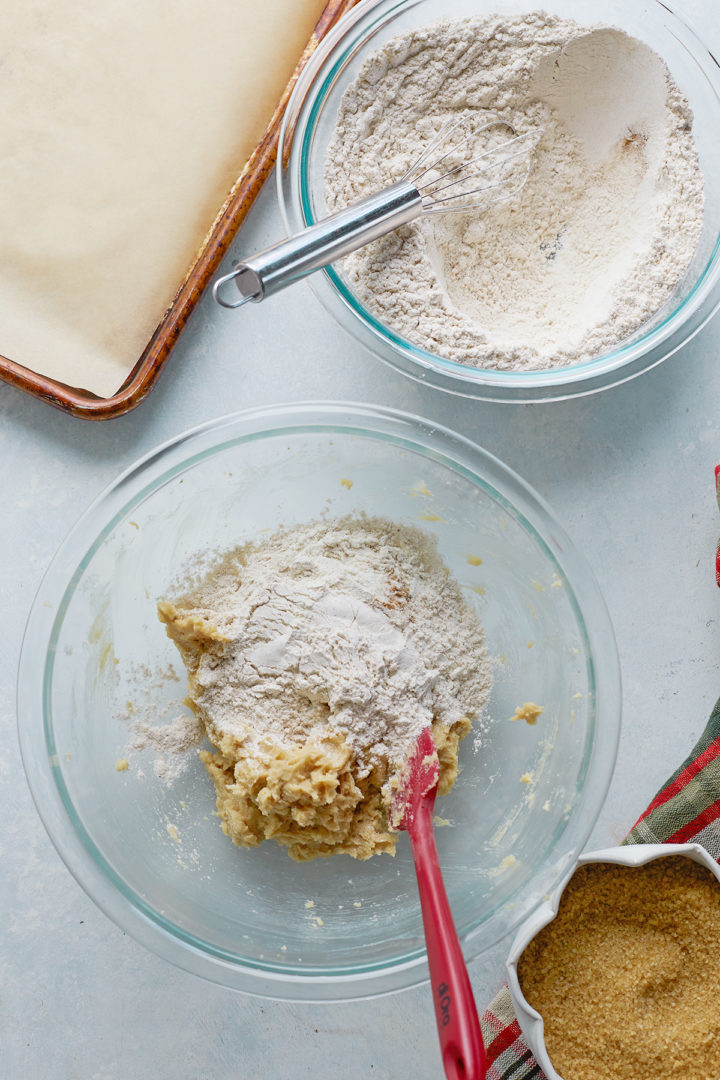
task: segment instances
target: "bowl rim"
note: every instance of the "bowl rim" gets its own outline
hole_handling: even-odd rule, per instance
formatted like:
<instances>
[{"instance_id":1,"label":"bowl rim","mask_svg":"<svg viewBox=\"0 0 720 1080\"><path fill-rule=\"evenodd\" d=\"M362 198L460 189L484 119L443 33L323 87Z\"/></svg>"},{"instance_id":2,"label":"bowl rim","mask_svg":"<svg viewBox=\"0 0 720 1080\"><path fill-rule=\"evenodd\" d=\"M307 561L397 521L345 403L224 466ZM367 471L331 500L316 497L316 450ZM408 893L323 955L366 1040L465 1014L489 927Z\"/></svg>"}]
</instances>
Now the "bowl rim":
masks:
<instances>
[{"instance_id":1,"label":"bowl rim","mask_svg":"<svg viewBox=\"0 0 720 1080\"><path fill-rule=\"evenodd\" d=\"M688 858L707 868L720 884L720 866L704 846L696 842L686 843L643 843L629 844L593 851L581 855L552 893L520 928L512 944L506 963L510 996L520 1028L533 1054L548 1080L562 1080L550 1061L544 1038L544 1021L542 1015L527 1002L520 986L517 967L523 952L540 931L555 919L564 891L578 868L591 863L608 863L630 867L637 867L660 858L678 855Z\"/></svg>"},{"instance_id":2,"label":"bowl rim","mask_svg":"<svg viewBox=\"0 0 720 1080\"><path fill-rule=\"evenodd\" d=\"M442 357L411 343L371 314L354 295L331 265L309 279L311 288L328 312L376 357L410 377L458 395L510 403L563 400L621 384L661 363L694 337L720 308L720 230L708 259L687 296L651 330L589 360L559 368L536 371L504 371L474 367ZM286 232L289 236L315 221L307 174L318 115L345 62L382 27L426 0L367 0L348 12L321 44L294 87L280 131L276 180L278 199ZM689 22L663 0L648 0L659 14L675 20L678 40L699 67L720 108L720 63Z\"/></svg>"},{"instance_id":3,"label":"bowl rim","mask_svg":"<svg viewBox=\"0 0 720 1080\"><path fill-rule=\"evenodd\" d=\"M159 484L161 478L191 466L203 449L215 452L227 445L231 432L255 433L261 437L287 430L342 432L384 439L389 428L417 453L431 456L492 492L504 502L547 550L561 570L575 599L576 614L585 633L587 659L597 672L592 735L574 812L549 845L553 878L580 852L603 804L615 765L620 729L621 694L619 661L610 616L592 572L542 499L517 474L463 435L405 411L353 402L303 402L245 410L208 421L171 438L146 453L102 490L65 537L44 575L29 614L21 649L17 686L18 733L24 769L37 810L58 853L79 884L110 918L148 948L183 968L234 989L276 999L327 1001L376 996L413 986L427 979L425 951L359 972L349 969L290 971L277 964L227 958L187 935L183 938L152 909L130 897L110 865L92 856L82 836L84 827L63 796L61 767L53 743L48 679L38 677L38 657L47 673L54 631L63 616L65 598L78 579L91 542L97 543L123 518L128 507ZM506 926L506 908L515 898L512 894L487 918L463 935L463 948L469 960L486 949L482 935L497 923L504 930L491 944L512 931L538 902L526 884L527 899Z\"/></svg>"}]
</instances>

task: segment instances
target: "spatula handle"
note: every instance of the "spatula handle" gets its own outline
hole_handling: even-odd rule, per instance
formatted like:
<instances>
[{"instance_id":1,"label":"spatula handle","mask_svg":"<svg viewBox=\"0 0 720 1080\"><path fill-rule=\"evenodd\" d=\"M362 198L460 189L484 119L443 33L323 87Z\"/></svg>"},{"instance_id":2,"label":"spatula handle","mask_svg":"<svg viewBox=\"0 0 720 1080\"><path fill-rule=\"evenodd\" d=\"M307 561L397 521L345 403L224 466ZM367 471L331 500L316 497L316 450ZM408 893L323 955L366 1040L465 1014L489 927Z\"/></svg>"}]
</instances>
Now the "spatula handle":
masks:
<instances>
[{"instance_id":1,"label":"spatula handle","mask_svg":"<svg viewBox=\"0 0 720 1080\"><path fill-rule=\"evenodd\" d=\"M431 796L423 798L408 829L412 845L424 926L433 997L444 1069L447 1080L486 1080L486 1061L478 1015L464 958L453 920L439 864L432 823L434 791Z\"/></svg>"}]
</instances>

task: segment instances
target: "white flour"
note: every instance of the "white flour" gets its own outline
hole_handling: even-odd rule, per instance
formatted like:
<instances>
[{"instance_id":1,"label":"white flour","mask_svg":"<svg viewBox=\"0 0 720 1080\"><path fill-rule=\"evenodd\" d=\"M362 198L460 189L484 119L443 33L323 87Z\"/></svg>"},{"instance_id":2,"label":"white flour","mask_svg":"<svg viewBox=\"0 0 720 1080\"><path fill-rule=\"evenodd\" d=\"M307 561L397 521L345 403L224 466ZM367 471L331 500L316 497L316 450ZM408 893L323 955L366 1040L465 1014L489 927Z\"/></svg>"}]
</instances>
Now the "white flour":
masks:
<instances>
[{"instance_id":1,"label":"white flour","mask_svg":"<svg viewBox=\"0 0 720 1080\"><path fill-rule=\"evenodd\" d=\"M148 760L138 756L147 754L155 777L168 787L184 774L193 759L187 751L200 747L205 737L203 723L184 706L182 698L171 692L178 687L180 680L172 664L159 668L143 664L131 666L124 672L123 689L126 695L125 707L115 713L115 717L130 729L130 737L124 751L134 763ZM145 770L138 764L137 775L145 779Z\"/></svg>"},{"instance_id":2,"label":"white flour","mask_svg":"<svg viewBox=\"0 0 720 1080\"><path fill-rule=\"evenodd\" d=\"M167 723L161 725L135 718L130 750L142 752L147 750L154 751L153 770L156 777L167 784L171 783L185 772L191 759L186 752L201 745L205 736L202 722L189 711L184 713L179 712Z\"/></svg>"},{"instance_id":3,"label":"white flour","mask_svg":"<svg viewBox=\"0 0 720 1080\"><path fill-rule=\"evenodd\" d=\"M692 114L661 59L650 48L615 29L591 28L536 12L525 16L442 22L395 38L369 59L343 97L325 168L328 207L335 210L400 178L445 121L488 111L522 131L543 129L528 182L520 195L487 210L425 217L345 259L341 268L355 294L377 317L408 340L436 354L480 368L541 370L579 362L608 351L628 338L663 307L687 269L700 237L703 213L703 184L691 131Z\"/></svg>"},{"instance_id":4,"label":"white flour","mask_svg":"<svg viewBox=\"0 0 720 1080\"><path fill-rule=\"evenodd\" d=\"M352 517L303 525L241 550L239 576L225 566L191 595L195 614L207 616L230 641L221 659L204 653L197 676L200 687L197 697L216 732L236 736L252 754L272 753L273 744L300 744L336 732L343 734L363 763L379 757L402 762L420 731L435 718L449 726L463 717L478 715L487 700L491 679L481 624L440 558L431 539L417 529L374 518Z\"/></svg>"}]
</instances>

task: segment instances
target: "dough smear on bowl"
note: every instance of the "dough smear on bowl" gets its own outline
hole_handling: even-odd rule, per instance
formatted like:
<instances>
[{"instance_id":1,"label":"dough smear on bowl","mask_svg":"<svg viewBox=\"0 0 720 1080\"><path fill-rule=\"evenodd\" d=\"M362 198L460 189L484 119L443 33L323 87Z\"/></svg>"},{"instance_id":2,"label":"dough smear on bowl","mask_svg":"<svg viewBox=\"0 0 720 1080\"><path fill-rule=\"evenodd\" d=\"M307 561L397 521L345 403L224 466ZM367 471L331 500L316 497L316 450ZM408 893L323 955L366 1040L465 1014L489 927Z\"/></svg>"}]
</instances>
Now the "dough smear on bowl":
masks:
<instances>
[{"instance_id":1,"label":"dough smear on bowl","mask_svg":"<svg viewBox=\"0 0 720 1080\"><path fill-rule=\"evenodd\" d=\"M440 794L450 791L458 773L458 744L488 700L491 678L481 622L437 552L435 540L418 529L375 517L355 516L306 524L239 547L221 558L203 578L181 596L161 601L157 609L188 670L189 705L201 719L215 750L200 753L214 784L222 828L239 846L252 847L268 837L278 841L297 861L344 852L362 860L380 852L394 853L396 838L386 817L391 778L406 759L420 731L431 723L441 763Z\"/></svg>"},{"instance_id":2,"label":"dough smear on bowl","mask_svg":"<svg viewBox=\"0 0 720 1080\"><path fill-rule=\"evenodd\" d=\"M406 341L440 357L481 369L537 371L565 367L608 353L658 323L684 299L693 284L687 272L701 236L704 208L703 180L692 133L693 113L663 61L649 46L610 26L586 26L537 11L522 15L445 20L397 35L367 58L343 96L324 167L327 208L334 211L401 179L446 123L474 133L433 177L461 159L477 161L488 148L483 123L501 119L520 135L539 139L521 192L488 207L459 213L429 213L342 260L340 273L349 289L370 314Z\"/></svg>"}]
</instances>

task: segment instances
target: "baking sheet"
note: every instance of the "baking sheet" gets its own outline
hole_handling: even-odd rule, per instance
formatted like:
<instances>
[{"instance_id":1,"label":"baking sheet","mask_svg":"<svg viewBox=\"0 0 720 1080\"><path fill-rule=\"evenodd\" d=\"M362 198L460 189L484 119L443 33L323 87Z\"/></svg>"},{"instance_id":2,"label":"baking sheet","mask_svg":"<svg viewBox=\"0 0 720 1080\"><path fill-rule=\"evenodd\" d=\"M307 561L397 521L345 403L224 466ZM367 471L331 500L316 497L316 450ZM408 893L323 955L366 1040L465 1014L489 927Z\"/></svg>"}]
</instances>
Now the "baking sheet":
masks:
<instances>
[{"instance_id":1,"label":"baking sheet","mask_svg":"<svg viewBox=\"0 0 720 1080\"><path fill-rule=\"evenodd\" d=\"M63 405L62 384L108 400L127 382L205 239L205 263L241 219L238 196L251 194L263 176L245 175L245 191L235 191L235 222L224 214L209 239L207 233L225 196L262 135L318 17L322 29L351 4L290 0L214 0L201 6L184 1L101 0L90 7L72 0L13 2L4 11L6 107L0 122L6 176L0 199L0 352L42 378L58 383L54 403ZM180 327L167 325L166 353Z\"/></svg>"}]
</instances>

